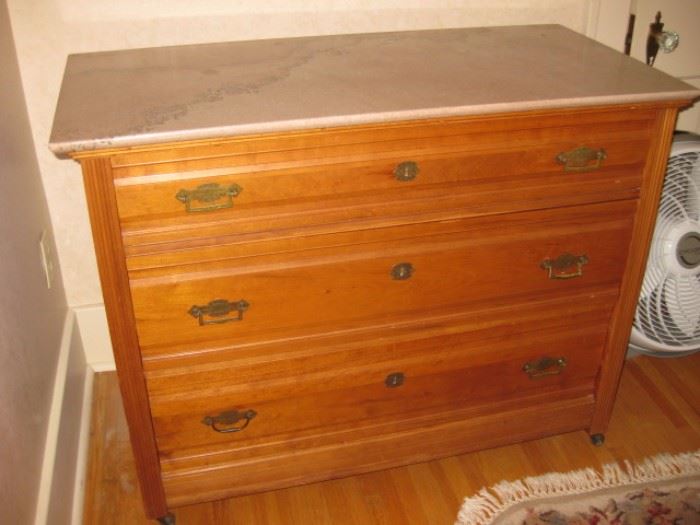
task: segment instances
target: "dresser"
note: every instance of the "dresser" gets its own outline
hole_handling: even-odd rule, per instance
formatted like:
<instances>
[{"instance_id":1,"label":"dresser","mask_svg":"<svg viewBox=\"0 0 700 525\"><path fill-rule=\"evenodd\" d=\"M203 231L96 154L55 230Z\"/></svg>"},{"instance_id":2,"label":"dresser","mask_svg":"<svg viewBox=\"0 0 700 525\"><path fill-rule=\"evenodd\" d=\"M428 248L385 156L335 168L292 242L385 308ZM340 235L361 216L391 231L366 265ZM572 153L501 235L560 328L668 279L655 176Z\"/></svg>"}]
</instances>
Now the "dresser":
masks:
<instances>
[{"instance_id":1,"label":"dresser","mask_svg":"<svg viewBox=\"0 0 700 525\"><path fill-rule=\"evenodd\" d=\"M576 430L588 431L595 445L603 442L622 367L677 112L699 95L697 90L560 26L526 26L300 38L98 53L69 57L50 144L57 156L76 159L81 165L117 370L146 512L166 524L174 521L168 510L178 506L360 473Z\"/></svg>"}]
</instances>

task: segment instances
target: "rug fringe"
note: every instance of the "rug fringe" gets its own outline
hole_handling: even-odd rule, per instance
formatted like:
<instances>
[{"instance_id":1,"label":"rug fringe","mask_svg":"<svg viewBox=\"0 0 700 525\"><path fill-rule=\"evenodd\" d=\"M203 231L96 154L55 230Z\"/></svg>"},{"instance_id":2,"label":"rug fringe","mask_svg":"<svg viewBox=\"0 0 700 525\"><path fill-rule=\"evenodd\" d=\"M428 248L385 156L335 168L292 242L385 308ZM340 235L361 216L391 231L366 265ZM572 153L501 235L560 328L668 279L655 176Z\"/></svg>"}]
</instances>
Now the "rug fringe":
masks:
<instances>
[{"instance_id":1,"label":"rug fringe","mask_svg":"<svg viewBox=\"0 0 700 525\"><path fill-rule=\"evenodd\" d=\"M604 464L601 473L591 468L563 473L549 473L535 477L530 477L515 481L502 481L489 488L483 488L475 495L464 500L455 525L488 525L498 515L513 505L531 499L586 493L599 489L630 484L660 481L679 476L700 473L700 450L673 455L667 453L647 458L635 465L626 460L623 467L616 463Z\"/></svg>"}]
</instances>

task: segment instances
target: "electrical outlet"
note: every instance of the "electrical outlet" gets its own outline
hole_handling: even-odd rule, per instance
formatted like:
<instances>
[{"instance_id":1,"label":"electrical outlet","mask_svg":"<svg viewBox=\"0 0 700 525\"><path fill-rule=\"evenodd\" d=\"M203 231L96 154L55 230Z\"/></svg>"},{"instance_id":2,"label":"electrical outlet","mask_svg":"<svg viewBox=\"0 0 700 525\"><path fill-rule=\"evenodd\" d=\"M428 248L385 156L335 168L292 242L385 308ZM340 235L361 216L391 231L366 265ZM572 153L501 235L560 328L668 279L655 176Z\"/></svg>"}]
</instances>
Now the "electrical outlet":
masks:
<instances>
[{"instance_id":1,"label":"electrical outlet","mask_svg":"<svg viewBox=\"0 0 700 525\"><path fill-rule=\"evenodd\" d=\"M46 230L43 230L39 241L39 245L42 267L43 268L46 281L47 288L51 290L55 270L55 266L51 242Z\"/></svg>"}]
</instances>

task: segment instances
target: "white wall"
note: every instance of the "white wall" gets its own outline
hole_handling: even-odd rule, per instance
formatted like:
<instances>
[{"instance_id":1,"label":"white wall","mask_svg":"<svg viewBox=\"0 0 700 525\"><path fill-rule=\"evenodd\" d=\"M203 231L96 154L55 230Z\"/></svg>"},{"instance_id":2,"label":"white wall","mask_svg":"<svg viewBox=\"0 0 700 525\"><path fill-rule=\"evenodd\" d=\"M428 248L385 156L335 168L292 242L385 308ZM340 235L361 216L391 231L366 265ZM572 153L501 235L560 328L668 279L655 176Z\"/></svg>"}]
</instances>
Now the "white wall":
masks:
<instances>
[{"instance_id":1,"label":"white wall","mask_svg":"<svg viewBox=\"0 0 700 525\"><path fill-rule=\"evenodd\" d=\"M5 0L0 0L0 195L2 199L0 206L0 315L0 455L0 523L23 525L32 523L39 491L52 396L67 307L60 279L56 279L52 289L46 289L38 244L43 229L50 233L50 221L35 154Z\"/></svg>"},{"instance_id":2,"label":"white wall","mask_svg":"<svg viewBox=\"0 0 700 525\"><path fill-rule=\"evenodd\" d=\"M306 35L468 26L539 23L560 23L580 32L600 36L603 41L622 42L626 21L627 0L283 0L259 2L236 0L210 0L195 2L187 0L8 0L36 148L56 238L68 301L72 307L102 303L79 168L74 162L56 160L47 149L53 114L67 54L112 49ZM596 29L598 10L621 11L623 18L620 24L612 23L610 16L600 16L610 28Z\"/></svg>"}]
</instances>

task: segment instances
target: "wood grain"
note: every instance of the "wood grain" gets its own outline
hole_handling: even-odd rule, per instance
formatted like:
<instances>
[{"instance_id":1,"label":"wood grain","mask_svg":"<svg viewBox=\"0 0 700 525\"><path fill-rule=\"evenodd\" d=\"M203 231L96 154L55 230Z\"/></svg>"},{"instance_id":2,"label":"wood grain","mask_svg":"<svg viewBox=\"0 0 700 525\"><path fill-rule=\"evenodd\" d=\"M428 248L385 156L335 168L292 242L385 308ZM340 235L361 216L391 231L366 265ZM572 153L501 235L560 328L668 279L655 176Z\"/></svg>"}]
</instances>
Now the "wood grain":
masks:
<instances>
[{"instance_id":1,"label":"wood grain","mask_svg":"<svg viewBox=\"0 0 700 525\"><path fill-rule=\"evenodd\" d=\"M552 401L573 390L580 395L591 394L607 328L607 319L615 296L611 292L599 298L575 296L535 308L522 308L506 318L494 312L466 316L441 325L435 320L410 332L377 331L374 338L356 337L354 341L339 337L311 344L306 340L256 345L251 350L189 355L187 359L163 360L147 374L151 405L161 453L169 460L182 457L212 455L229 450L242 459L277 444L294 441L294 448L329 446L338 440L339 432L367 436L436 421L465 418L465 408L473 408L471 415L491 412L507 401L535 396ZM257 415L244 432L223 435L202 424L203 416L231 410L256 409ZM555 375L532 380L522 369L524 364L546 356L568 359L567 366ZM386 388L385 377L398 371L404 374L404 384L395 388ZM530 405L541 402L530 398ZM523 315L534 310L538 315Z\"/></svg>"},{"instance_id":2,"label":"wood grain","mask_svg":"<svg viewBox=\"0 0 700 525\"><path fill-rule=\"evenodd\" d=\"M221 523L248 525L298 525L312 523L320 525L417 525L453 523L463 498L502 479L512 480L548 472L599 466L610 461L637 460L662 452L676 453L697 449L700 445L700 354L669 361L642 357L626 360L604 447L592 447L585 432L577 432L386 470L334 480L178 508L173 511L180 523L194 525ZM85 524L117 525L150 523L143 513L129 441L115 374L103 373L96 375L84 520Z\"/></svg>"},{"instance_id":3,"label":"wood grain","mask_svg":"<svg viewBox=\"0 0 700 525\"><path fill-rule=\"evenodd\" d=\"M168 500L175 506L233 495L251 493L402 465L477 449L487 448L546 435L574 431L591 415L593 400L591 395L553 401L538 400L540 402L515 409L496 405L499 409L479 416L465 414L462 418L443 422L437 417L423 418L422 422L400 432L366 436L351 432L343 433L345 438L325 447L295 449L293 442L269 456L259 455L243 462L227 461L226 455L216 457L216 463L209 469L202 468L202 461L191 462L189 468L182 464L163 473L163 481ZM551 419L544 429L541 423L543 411Z\"/></svg>"},{"instance_id":4,"label":"wood grain","mask_svg":"<svg viewBox=\"0 0 700 525\"><path fill-rule=\"evenodd\" d=\"M323 133L286 134L243 141L240 152L226 147L227 155L222 155L221 145L204 145L190 158L178 158L183 150L174 147L171 159L158 154L156 163L138 153L127 167L114 168L117 202L128 255L140 255L180 249L178 242L225 236L235 229L236 235L304 228L310 230L341 222L356 229L366 223L376 226L399 215L403 221L432 220L454 216L475 216L636 197L654 113L640 110L630 119L628 112L582 112L577 118L564 111L558 124L552 125L552 111L504 120L496 116L489 125L481 118L447 119L410 126L387 125L385 130L361 127L349 132L330 130ZM201 184L239 185L243 191L231 200L230 207L188 213L184 204L174 197L182 190L192 191ZM556 155L584 145L608 152L601 168L592 173L565 172ZM416 162L420 171L413 181L397 181L393 169L403 161ZM228 200L224 197L208 203L199 201L195 206L222 204Z\"/></svg>"},{"instance_id":5,"label":"wood grain","mask_svg":"<svg viewBox=\"0 0 700 525\"><path fill-rule=\"evenodd\" d=\"M650 244L656 221L666 167L670 151L672 134L674 129L678 110L672 108L659 112L654 128L655 138L649 151L644 173L639 206L635 219L627 265L621 285L618 304L611 318L610 327L606 349L601 365L596 394L596 406L589 430L591 434L604 433L611 413L620 374L645 270Z\"/></svg>"},{"instance_id":6,"label":"wood grain","mask_svg":"<svg viewBox=\"0 0 700 525\"><path fill-rule=\"evenodd\" d=\"M429 236L417 229L412 239L396 233L394 240L385 235L382 242L373 242L366 233L362 239L349 238L345 247L333 235L326 238L334 247L306 249L302 238L297 240L296 251L223 260L211 265L201 264L191 267L192 273L180 273L184 268L172 269L168 266L151 276L139 278L140 273L132 272L131 291L139 340L147 354L156 346L163 352L173 344L252 339L260 340L293 330L315 333L338 330L339 323L367 326L408 312L419 320L436 309L448 307L471 309L485 301L507 297L526 306L529 299L563 290L573 293L601 284L618 285L625 263L636 202L625 201L603 205L522 213L505 229L500 221L465 222L468 231ZM202 325L188 313L192 306L203 306L220 298L234 303L244 299L250 305L240 321ZM578 279L550 279L541 265L544 260L554 260L566 253L589 258ZM391 271L398 264L410 264L415 273L405 281L392 278ZM576 265L555 272L576 273ZM203 321L218 320L205 315ZM227 317L238 319L234 311Z\"/></svg>"},{"instance_id":7,"label":"wood grain","mask_svg":"<svg viewBox=\"0 0 700 525\"><path fill-rule=\"evenodd\" d=\"M592 391L605 329L603 324L586 331L550 335L529 344L496 347L499 351L508 352L501 360L479 366L469 363L467 351L460 347L452 356L436 352L434 357L422 361L382 363L371 367L335 371L332 381L326 375L308 376L301 374L287 381L258 381L233 388L214 385L209 389L200 391L192 389L184 396L172 396L166 400L154 398L152 402L155 428L161 453L167 455L175 451L185 455L187 447L198 444L219 444L222 448L259 447L262 441L295 440L301 449L304 435L313 447L321 435L351 428L357 434L377 433L369 427L377 422L401 421L404 426L416 425L416 419L426 420L425 416L462 418L454 409L461 407L492 405L499 401L526 398L534 393L548 393L551 400L572 389ZM201 422L204 416L213 416L233 409L244 411L253 408L258 414L245 431L235 436L217 433ZM558 374L534 380L521 371L525 363L535 362L543 356L567 359L567 367ZM404 385L389 389L384 383L388 375L400 372L404 376ZM452 357L449 369L443 370L433 364ZM229 369L235 378L236 369Z\"/></svg>"},{"instance_id":8,"label":"wood grain","mask_svg":"<svg viewBox=\"0 0 700 525\"><path fill-rule=\"evenodd\" d=\"M665 104L549 111L321 130L81 154L87 194L117 367L147 514L158 517L172 506L349 475L588 427L591 432L604 432L613 402L652 229L677 102ZM185 185L213 182L246 183L234 206L213 212L186 213L175 195ZM599 318L585 308L558 324L545 316L540 333L526 334L516 312L566 298L603 303ZM261 411L239 444L212 438L201 417L236 408ZM250 303L240 321L202 325L187 311L220 299ZM537 389L521 375L523 363L553 350L573 363L560 375L541 381ZM486 350L474 332L462 331L464 317L490 309L500 314L505 333ZM555 160L557 153L584 146L608 151L601 167L592 170L567 172ZM578 278L550 280L540 263L564 254L585 255L589 261ZM263 364L284 341L296 341L308 370L282 355L274 364ZM391 168L403 160L419 161L423 176L407 183L395 180ZM364 337L375 356L348 350L341 365L312 373ZM394 371L405 371L412 382L407 388L388 392L379 380ZM410 262L415 272L408 280L391 279L393 266ZM437 331L431 346L421 348L420 325ZM201 381L217 365L209 387ZM178 371L188 359L190 371ZM271 350L253 356L254 348Z\"/></svg>"},{"instance_id":9,"label":"wood grain","mask_svg":"<svg viewBox=\"0 0 700 525\"><path fill-rule=\"evenodd\" d=\"M138 340L134 327L133 310L129 294L124 292L128 287L128 280L122 247L110 166L106 159L93 158L83 160L82 167L95 248L112 344L119 376L120 387L125 408L129 419L130 437L134 453L141 491L146 512L149 517L157 517L167 515L167 507L161 481L155 441Z\"/></svg>"}]
</instances>

